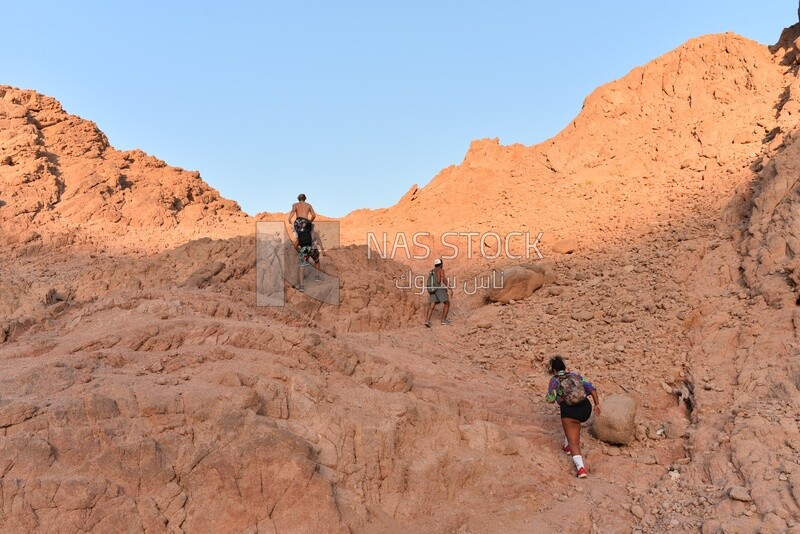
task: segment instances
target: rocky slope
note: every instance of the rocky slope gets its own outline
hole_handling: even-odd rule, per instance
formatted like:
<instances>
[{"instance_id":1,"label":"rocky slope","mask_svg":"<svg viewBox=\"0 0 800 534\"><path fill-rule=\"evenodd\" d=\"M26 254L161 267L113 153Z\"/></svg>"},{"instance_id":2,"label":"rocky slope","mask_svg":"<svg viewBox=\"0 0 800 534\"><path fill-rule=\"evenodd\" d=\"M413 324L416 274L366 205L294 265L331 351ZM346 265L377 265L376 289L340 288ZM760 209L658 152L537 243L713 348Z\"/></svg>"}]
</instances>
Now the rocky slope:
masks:
<instances>
[{"instance_id":1,"label":"rocky slope","mask_svg":"<svg viewBox=\"0 0 800 534\"><path fill-rule=\"evenodd\" d=\"M556 242L565 238L577 239L583 246L600 246L618 236L642 235L657 216L671 216L678 194L657 195L665 187L702 196L702 183L707 177L722 172L739 181L752 161L760 155L765 138L776 134L775 106L783 100L787 89L786 68L767 48L732 33L699 37L621 78L597 89L587 98L579 116L555 138L535 146L500 146L496 139L474 141L461 164L445 169L424 188L413 187L396 205L384 210L359 210L344 218L345 242L365 243L365 232L426 230L437 235L447 231L544 232L545 241Z\"/></svg>"},{"instance_id":2,"label":"rocky slope","mask_svg":"<svg viewBox=\"0 0 800 534\"><path fill-rule=\"evenodd\" d=\"M285 285L285 307L256 307L259 279L254 222L193 174L173 169L139 152L117 153L93 124L65 113L56 101L30 91L0 88L0 239L7 252L0 260L0 469L0 527L1 531L430 532L534 532L564 528L581 532L789 532L799 528L800 370L797 351L797 139L797 27L791 27L771 50L732 34L700 37L592 93L577 119L554 139L534 147L503 147L493 141L474 142L463 164L445 170L423 189L413 189L392 209L356 212L341 220L342 246L323 257L325 280L308 285L338 287L339 306L322 303ZM496 305L456 289L452 326L421 326L424 298L396 283L423 264L367 258L365 232L540 231L548 234L539 268L545 284L527 298ZM626 447L609 446L583 430L590 479L577 481L561 449L557 412L543 401L547 359L558 351L607 394L625 394L637 400L636 440ZM448 264L459 280L525 262L460 258Z\"/></svg>"},{"instance_id":3,"label":"rocky slope","mask_svg":"<svg viewBox=\"0 0 800 534\"><path fill-rule=\"evenodd\" d=\"M91 122L67 113L55 99L30 91L0 85L0 237L3 243L30 243L34 242L72 244L90 243L98 247L104 242L158 245L160 236L168 234L185 239L217 231L231 221L243 221L245 216L234 202L221 198L217 192L202 181L198 173L175 168L139 150L120 152L111 147L105 135Z\"/></svg>"}]
</instances>

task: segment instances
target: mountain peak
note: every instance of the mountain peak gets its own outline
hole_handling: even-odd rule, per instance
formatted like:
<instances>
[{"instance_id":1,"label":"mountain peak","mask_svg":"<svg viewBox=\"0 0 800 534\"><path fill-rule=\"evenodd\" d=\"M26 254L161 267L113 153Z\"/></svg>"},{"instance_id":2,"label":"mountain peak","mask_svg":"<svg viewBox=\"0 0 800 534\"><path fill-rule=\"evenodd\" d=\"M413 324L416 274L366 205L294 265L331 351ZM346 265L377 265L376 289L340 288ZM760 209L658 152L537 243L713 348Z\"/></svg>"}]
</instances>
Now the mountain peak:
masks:
<instances>
[{"instance_id":1,"label":"mountain peak","mask_svg":"<svg viewBox=\"0 0 800 534\"><path fill-rule=\"evenodd\" d=\"M56 99L33 92L0 85L0 227L4 241L13 241L33 232L45 241L85 242L96 242L146 229L162 232L175 230L182 235L201 228L220 225L245 217L236 203L223 198L202 180L199 173L172 167L140 150L120 151L114 149L95 123L67 113Z\"/></svg>"}]
</instances>

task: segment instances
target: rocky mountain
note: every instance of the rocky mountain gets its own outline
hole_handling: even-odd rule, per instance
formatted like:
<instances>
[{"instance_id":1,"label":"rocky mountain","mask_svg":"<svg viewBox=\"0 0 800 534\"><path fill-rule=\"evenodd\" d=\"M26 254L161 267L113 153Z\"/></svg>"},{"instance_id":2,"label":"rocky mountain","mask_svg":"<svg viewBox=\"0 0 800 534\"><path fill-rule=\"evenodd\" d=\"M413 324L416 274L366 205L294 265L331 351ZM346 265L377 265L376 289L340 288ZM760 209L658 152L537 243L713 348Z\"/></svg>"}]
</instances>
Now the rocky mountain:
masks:
<instances>
[{"instance_id":1,"label":"rocky mountain","mask_svg":"<svg viewBox=\"0 0 800 534\"><path fill-rule=\"evenodd\" d=\"M760 155L765 138L775 139L779 121L775 108L785 103L788 79L783 54L773 55L767 48L734 34L699 37L591 93L578 117L554 138L535 146L500 146L496 138L474 141L461 164L445 169L423 188L413 187L396 205L384 210L360 210L347 216L347 242L364 242L365 232L389 229L410 232L425 229L438 235L446 231L541 231L552 243L565 238L577 239L583 246L598 246L618 236L641 234L657 217L670 217L678 191L698 190L697 182L719 172L727 173L732 181L749 172L749 164ZM663 188L674 190L670 195L658 195Z\"/></svg>"},{"instance_id":2,"label":"rocky mountain","mask_svg":"<svg viewBox=\"0 0 800 534\"><path fill-rule=\"evenodd\" d=\"M243 221L244 215L235 202L221 198L218 192L203 182L198 173L175 168L139 150L121 152L114 149L94 123L67 113L55 99L30 91L0 85L0 232L0 239L7 243L42 241L50 243L99 243L117 241L125 235L132 241L152 241L166 230L177 230L184 238L202 235L213 227Z\"/></svg>"},{"instance_id":3,"label":"rocky mountain","mask_svg":"<svg viewBox=\"0 0 800 534\"><path fill-rule=\"evenodd\" d=\"M323 281L309 280L306 294L294 289L294 255L288 250L283 307L256 306L264 278L260 261L278 261L253 232L257 221L276 220L274 213L250 219L191 172L175 169L139 151L116 152L94 124L66 113L57 101L31 91L0 87L0 277L0 532L124 531L137 532L540 532L793 532L800 526L800 371L797 328L798 242L798 48L800 25L795 25L769 48L732 34L699 37L590 94L580 115L559 135L537 146L502 146L495 140L474 141L462 164L445 169L425 188L414 187L391 209L357 211L340 220L342 245L322 256ZM428 233L432 242L444 231L506 234L543 231L544 260L457 258L447 266L460 282L502 267L509 283L499 294L471 293L459 283L453 294L452 325L421 326L427 294L411 282L423 262L386 260L367 255L367 233ZM562 448L558 411L544 401L548 359L557 352L595 383L603 399L623 395L636 403L629 444L611 445L586 425L582 441L590 479L579 480ZM338 306L311 297L336 293Z\"/></svg>"}]
</instances>

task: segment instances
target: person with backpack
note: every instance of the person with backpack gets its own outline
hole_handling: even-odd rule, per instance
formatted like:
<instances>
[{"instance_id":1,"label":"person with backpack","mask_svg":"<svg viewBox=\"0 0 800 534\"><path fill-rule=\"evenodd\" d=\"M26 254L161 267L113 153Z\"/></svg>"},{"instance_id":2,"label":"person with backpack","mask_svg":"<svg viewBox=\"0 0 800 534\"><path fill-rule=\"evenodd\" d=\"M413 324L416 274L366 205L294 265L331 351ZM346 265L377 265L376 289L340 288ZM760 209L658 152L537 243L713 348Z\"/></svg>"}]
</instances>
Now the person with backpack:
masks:
<instances>
[{"instance_id":1,"label":"person with backpack","mask_svg":"<svg viewBox=\"0 0 800 534\"><path fill-rule=\"evenodd\" d=\"M438 303L443 303L443 307L441 325L451 325L447 317L450 308L449 293L449 289L447 285L447 281L442 259L436 259L434 263L434 269L430 271L427 280L427 287L429 295L429 304L426 315L425 326L431 328L431 320L434 309Z\"/></svg>"},{"instance_id":2,"label":"person with backpack","mask_svg":"<svg viewBox=\"0 0 800 534\"><path fill-rule=\"evenodd\" d=\"M294 247L298 252L299 260L298 272L299 284L297 288L300 291L304 291L304 281L305 267L309 265L308 260L310 258L314 260L317 268L317 280L319 276L318 270L319 266L319 254L317 251L315 259L313 254L314 248L314 232L313 221L317 216L311 204L307 203L305 194L300 193L297 198L298 202L294 203L291 211L288 217L288 221L292 226L295 239L292 240ZM295 217L294 221L291 219Z\"/></svg>"},{"instance_id":3,"label":"person with backpack","mask_svg":"<svg viewBox=\"0 0 800 534\"><path fill-rule=\"evenodd\" d=\"M566 453L571 455L577 471L577 478L586 478L587 474L581 453L580 440L581 424L589 419L592 413L592 404L587 397L591 395L596 413L601 414L600 402L596 388L580 374L571 371L567 371L565 362L561 356L557 355L550 359L549 370L552 376L549 382L546 401L550 403L557 402L560 407L560 415L565 437L562 450Z\"/></svg>"}]
</instances>

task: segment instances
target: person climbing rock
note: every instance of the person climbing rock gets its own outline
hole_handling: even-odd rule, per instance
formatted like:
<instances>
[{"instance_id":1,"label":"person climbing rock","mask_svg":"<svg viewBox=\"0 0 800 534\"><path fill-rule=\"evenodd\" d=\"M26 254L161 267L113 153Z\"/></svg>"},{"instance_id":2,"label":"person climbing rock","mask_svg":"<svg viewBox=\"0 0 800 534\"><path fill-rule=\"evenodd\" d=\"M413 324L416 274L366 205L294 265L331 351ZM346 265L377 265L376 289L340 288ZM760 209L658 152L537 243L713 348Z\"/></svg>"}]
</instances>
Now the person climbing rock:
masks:
<instances>
[{"instance_id":1,"label":"person climbing rock","mask_svg":"<svg viewBox=\"0 0 800 534\"><path fill-rule=\"evenodd\" d=\"M292 209L288 217L288 221L290 225L293 225L293 229L296 235L299 235L299 230L307 226L309 234L313 226L313 221L317 217L312 205L306 202L306 195L301 193L297 196L298 201L292 205ZM295 217L294 221L291 219Z\"/></svg>"},{"instance_id":2,"label":"person climbing rock","mask_svg":"<svg viewBox=\"0 0 800 534\"><path fill-rule=\"evenodd\" d=\"M587 397L591 394L597 414L601 413L600 403L596 388L582 376L575 372L567 371L565 362L561 356L557 355L550 359L549 370L552 375L548 385L546 401L551 403L555 402L559 403L561 420L565 436L562 450L571 456L576 469L578 478L586 478L587 474L582 455L580 440L581 424L589 419L592 413L592 404Z\"/></svg>"},{"instance_id":3,"label":"person climbing rock","mask_svg":"<svg viewBox=\"0 0 800 534\"><path fill-rule=\"evenodd\" d=\"M443 266L443 259L436 259L434 263L434 268L429 275L428 289L429 295L429 305L426 313L425 326L430 328L432 315L434 309L438 303L443 303L442 317L441 322L442 325L451 325L447 318L450 307L449 292L446 276Z\"/></svg>"},{"instance_id":4,"label":"person climbing rock","mask_svg":"<svg viewBox=\"0 0 800 534\"><path fill-rule=\"evenodd\" d=\"M299 284L297 289L304 292L304 283L305 267L309 265L308 260L311 256L311 252L313 249L313 220L317 217L312 205L306 202L306 195L301 193L297 196L298 202L294 203L288 217L288 221L293 228L294 235L293 244L298 253L298 274ZM318 266L318 261L319 253L317 252L315 261Z\"/></svg>"}]
</instances>

